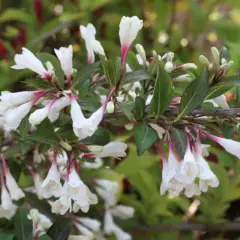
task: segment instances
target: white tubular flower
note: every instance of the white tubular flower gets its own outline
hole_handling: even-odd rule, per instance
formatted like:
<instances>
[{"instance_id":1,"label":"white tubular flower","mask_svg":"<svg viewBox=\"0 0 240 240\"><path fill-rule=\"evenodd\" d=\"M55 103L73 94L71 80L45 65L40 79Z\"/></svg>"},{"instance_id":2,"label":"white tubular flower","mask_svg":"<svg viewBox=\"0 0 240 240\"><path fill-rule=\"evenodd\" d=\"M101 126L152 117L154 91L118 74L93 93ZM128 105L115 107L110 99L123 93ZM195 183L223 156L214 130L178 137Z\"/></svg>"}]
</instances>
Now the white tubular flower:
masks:
<instances>
[{"instance_id":1,"label":"white tubular flower","mask_svg":"<svg viewBox=\"0 0 240 240\"><path fill-rule=\"evenodd\" d=\"M51 106L48 113L48 117L51 122L53 122L57 120L59 116L61 110L66 107L70 105L71 103L70 98L67 96L63 96L65 97L62 97L56 100Z\"/></svg>"},{"instance_id":2,"label":"white tubular flower","mask_svg":"<svg viewBox=\"0 0 240 240\"><path fill-rule=\"evenodd\" d=\"M60 198L53 203L52 202L52 207L51 209L52 213L63 215L66 214L66 213L69 209L71 213L72 207L71 198L66 195L62 195Z\"/></svg>"},{"instance_id":3,"label":"white tubular flower","mask_svg":"<svg viewBox=\"0 0 240 240\"><path fill-rule=\"evenodd\" d=\"M218 187L219 183L219 181L215 174L212 172L207 162L202 156L200 152L198 153L196 153L196 160L199 170L199 176L198 176L200 180L199 183L200 190L203 192L207 192L208 188L208 186L213 187Z\"/></svg>"},{"instance_id":4,"label":"white tubular flower","mask_svg":"<svg viewBox=\"0 0 240 240\"><path fill-rule=\"evenodd\" d=\"M52 75L52 73L46 70L42 63L32 52L25 48L22 48L22 54L16 54L14 59L16 64L17 65L12 66L13 69L29 69L35 72L43 78L50 79L51 79Z\"/></svg>"},{"instance_id":5,"label":"white tubular flower","mask_svg":"<svg viewBox=\"0 0 240 240\"><path fill-rule=\"evenodd\" d=\"M49 198L53 196L58 197L60 197L62 194L63 189L60 181L60 174L55 163L52 163L51 168L50 168L47 176L43 182L42 185L42 196L45 198Z\"/></svg>"},{"instance_id":6,"label":"white tubular flower","mask_svg":"<svg viewBox=\"0 0 240 240\"><path fill-rule=\"evenodd\" d=\"M219 96L213 99L213 100L220 108L225 109L229 109L229 106L226 100L226 98L224 94L223 94Z\"/></svg>"},{"instance_id":7,"label":"white tubular flower","mask_svg":"<svg viewBox=\"0 0 240 240\"><path fill-rule=\"evenodd\" d=\"M44 108L38 109L32 113L29 117L29 123L34 126L38 125L46 118L47 118L49 111L49 105L45 106Z\"/></svg>"},{"instance_id":8,"label":"white tubular flower","mask_svg":"<svg viewBox=\"0 0 240 240\"><path fill-rule=\"evenodd\" d=\"M10 196L5 186L3 186L2 189L1 196L1 200L3 209L8 210L6 211L10 211L13 207L13 204Z\"/></svg>"},{"instance_id":9,"label":"white tubular flower","mask_svg":"<svg viewBox=\"0 0 240 240\"><path fill-rule=\"evenodd\" d=\"M200 189L198 185L194 183L186 185L183 187L185 188L184 195L189 198L193 197L194 195L198 195L197 196L201 194L201 193Z\"/></svg>"},{"instance_id":10,"label":"white tubular flower","mask_svg":"<svg viewBox=\"0 0 240 240\"><path fill-rule=\"evenodd\" d=\"M111 235L113 232L114 227L115 225L113 219L113 217L110 211L111 210L107 210L105 211L104 220L104 231L107 235Z\"/></svg>"},{"instance_id":11,"label":"white tubular flower","mask_svg":"<svg viewBox=\"0 0 240 240\"><path fill-rule=\"evenodd\" d=\"M101 107L95 112L87 119L83 116L83 114L79 105L75 99L72 99L71 104L71 115L73 123L73 128L75 135L81 139L84 139L88 137L92 136L97 129L98 126L102 120L104 112L103 107Z\"/></svg>"},{"instance_id":12,"label":"white tubular flower","mask_svg":"<svg viewBox=\"0 0 240 240\"><path fill-rule=\"evenodd\" d=\"M165 130L163 128L156 124L150 123L148 124L157 132L159 139L162 139L163 135L165 132Z\"/></svg>"},{"instance_id":13,"label":"white tubular flower","mask_svg":"<svg viewBox=\"0 0 240 240\"><path fill-rule=\"evenodd\" d=\"M42 214L40 214L39 218L40 216L40 219L39 224L42 229L46 231L50 228L53 223L52 222L48 217Z\"/></svg>"},{"instance_id":14,"label":"white tubular flower","mask_svg":"<svg viewBox=\"0 0 240 240\"><path fill-rule=\"evenodd\" d=\"M7 105L8 106L15 106L20 105L24 103L28 102L34 99L36 96L38 92L39 91L26 91L13 93L6 91L2 91L1 94L0 98L3 104Z\"/></svg>"},{"instance_id":15,"label":"white tubular flower","mask_svg":"<svg viewBox=\"0 0 240 240\"><path fill-rule=\"evenodd\" d=\"M129 218L133 217L135 209L131 207L122 205L118 205L114 207L111 210L112 215L120 218L124 220L125 220Z\"/></svg>"},{"instance_id":16,"label":"white tubular flower","mask_svg":"<svg viewBox=\"0 0 240 240\"><path fill-rule=\"evenodd\" d=\"M145 65L147 64L146 54L145 50L141 44L136 44L135 47L139 55L138 55L141 59L142 60L142 64L146 64Z\"/></svg>"},{"instance_id":17,"label":"white tubular flower","mask_svg":"<svg viewBox=\"0 0 240 240\"><path fill-rule=\"evenodd\" d=\"M98 157L102 158L107 157L112 157L116 158L121 157L125 157L126 155L127 144L120 142L114 141L116 142L111 142L104 146L103 145L102 151L96 152L93 153Z\"/></svg>"},{"instance_id":18,"label":"white tubular flower","mask_svg":"<svg viewBox=\"0 0 240 240\"><path fill-rule=\"evenodd\" d=\"M229 139L218 137L206 132L203 133L203 134L212 140L216 142L220 145L227 151L238 158L240 158L240 150L239 152L240 146L240 142L239 142Z\"/></svg>"},{"instance_id":19,"label":"white tubular flower","mask_svg":"<svg viewBox=\"0 0 240 240\"><path fill-rule=\"evenodd\" d=\"M114 225L113 231L115 235L117 240L130 240L132 239L131 235L124 231L118 226L115 224Z\"/></svg>"},{"instance_id":20,"label":"white tubular flower","mask_svg":"<svg viewBox=\"0 0 240 240\"><path fill-rule=\"evenodd\" d=\"M12 199L17 201L18 200L24 197L25 197L25 195L23 191L19 187L10 172L7 172L6 175L6 185L9 191L11 198Z\"/></svg>"},{"instance_id":21,"label":"white tubular flower","mask_svg":"<svg viewBox=\"0 0 240 240\"><path fill-rule=\"evenodd\" d=\"M103 189L103 190L112 194L116 194L118 192L119 188L119 186L117 182L108 180L106 179L96 179L95 181L97 185Z\"/></svg>"},{"instance_id":22,"label":"white tubular flower","mask_svg":"<svg viewBox=\"0 0 240 240\"><path fill-rule=\"evenodd\" d=\"M78 220L84 225L91 230L95 232L99 232L101 227L101 223L97 220L85 217L79 217Z\"/></svg>"},{"instance_id":23,"label":"white tubular flower","mask_svg":"<svg viewBox=\"0 0 240 240\"><path fill-rule=\"evenodd\" d=\"M143 21L138 18L139 17L134 16L130 18L131 17L127 17L123 16L120 22L119 29L119 34L121 46L121 54L122 62L125 62L128 51L132 43L136 38L138 33L141 29L143 26Z\"/></svg>"},{"instance_id":24,"label":"white tubular flower","mask_svg":"<svg viewBox=\"0 0 240 240\"><path fill-rule=\"evenodd\" d=\"M197 176L198 176L198 167L195 160L195 157L192 152L190 148L190 146L187 146L186 152L184 156L184 158L180 164L180 167L176 178L181 182L182 182L186 184L192 184Z\"/></svg>"},{"instance_id":25,"label":"white tubular flower","mask_svg":"<svg viewBox=\"0 0 240 240\"><path fill-rule=\"evenodd\" d=\"M61 151L61 153L58 153L56 160L57 161L57 165L62 166L66 166L68 159L68 157L66 151Z\"/></svg>"},{"instance_id":26,"label":"white tubular flower","mask_svg":"<svg viewBox=\"0 0 240 240\"><path fill-rule=\"evenodd\" d=\"M90 64L94 63L95 59L94 51L100 54L105 56L105 53L103 48L100 43L100 42L95 39L96 31L95 27L90 23L86 26L86 27L82 25L80 26L80 30L82 37L85 41L85 43L88 55L88 60L89 64Z\"/></svg>"},{"instance_id":27,"label":"white tubular flower","mask_svg":"<svg viewBox=\"0 0 240 240\"><path fill-rule=\"evenodd\" d=\"M72 73L73 69L72 65L73 65L72 61L73 55L73 51L72 44L71 46L70 44L68 48L64 47L62 47L59 49L54 49L55 53L60 61L61 67L65 75L68 79L71 78Z\"/></svg>"},{"instance_id":28,"label":"white tubular flower","mask_svg":"<svg viewBox=\"0 0 240 240\"><path fill-rule=\"evenodd\" d=\"M80 224L75 224L76 228L85 236L89 237L90 239L94 239L94 233L87 228Z\"/></svg>"},{"instance_id":29,"label":"white tubular flower","mask_svg":"<svg viewBox=\"0 0 240 240\"><path fill-rule=\"evenodd\" d=\"M75 169L72 169L71 173L70 173L68 181L66 182L67 186L67 189L69 197L74 200L77 201L81 199L86 199L86 188L84 183L83 183Z\"/></svg>"},{"instance_id":30,"label":"white tubular flower","mask_svg":"<svg viewBox=\"0 0 240 240\"><path fill-rule=\"evenodd\" d=\"M5 218L9 220L14 216L17 210L17 207L14 205L11 206L13 207L9 210L4 209L2 205L0 205L0 218Z\"/></svg>"},{"instance_id":31,"label":"white tubular flower","mask_svg":"<svg viewBox=\"0 0 240 240\"><path fill-rule=\"evenodd\" d=\"M82 167L84 168L95 169L100 168L103 164L103 160L101 158L97 157L94 162L83 162Z\"/></svg>"},{"instance_id":32,"label":"white tubular flower","mask_svg":"<svg viewBox=\"0 0 240 240\"><path fill-rule=\"evenodd\" d=\"M208 157L209 155L209 153L208 148L212 146L208 144L200 144L200 149L202 153L203 158L204 157Z\"/></svg>"},{"instance_id":33,"label":"white tubular flower","mask_svg":"<svg viewBox=\"0 0 240 240\"><path fill-rule=\"evenodd\" d=\"M13 109L8 110L4 116L4 126L6 129L7 130L16 130L20 124L22 120L30 111L33 104L31 102L27 102Z\"/></svg>"}]
</instances>

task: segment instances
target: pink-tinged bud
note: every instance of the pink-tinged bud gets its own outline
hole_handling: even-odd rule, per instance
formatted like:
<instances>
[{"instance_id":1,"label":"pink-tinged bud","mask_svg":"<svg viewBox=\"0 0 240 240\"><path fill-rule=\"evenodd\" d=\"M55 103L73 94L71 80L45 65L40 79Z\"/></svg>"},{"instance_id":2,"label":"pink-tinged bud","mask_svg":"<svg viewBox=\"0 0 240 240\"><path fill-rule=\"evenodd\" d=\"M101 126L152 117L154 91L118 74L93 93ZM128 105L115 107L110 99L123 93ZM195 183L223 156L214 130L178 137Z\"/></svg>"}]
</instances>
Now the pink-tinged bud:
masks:
<instances>
[{"instance_id":1,"label":"pink-tinged bud","mask_svg":"<svg viewBox=\"0 0 240 240\"><path fill-rule=\"evenodd\" d=\"M240 142L235 141L230 139L223 138L215 136L209 133L204 131L204 132L202 131L201 133L213 141L214 141L223 147L225 150L238 158L240 158Z\"/></svg>"},{"instance_id":2,"label":"pink-tinged bud","mask_svg":"<svg viewBox=\"0 0 240 240\"><path fill-rule=\"evenodd\" d=\"M42 0L34 0L34 6L35 12L37 19L39 25L41 25L43 20L43 4Z\"/></svg>"},{"instance_id":3,"label":"pink-tinged bud","mask_svg":"<svg viewBox=\"0 0 240 240\"><path fill-rule=\"evenodd\" d=\"M136 38L138 33L141 29L143 26L143 21L138 18L139 17L134 16L130 18L131 17L124 17L126 16L122 17L119 27L119 34L121 46L121 59L122 63L125 63L126 61L127 54L131 45Z\"/></svg>"}]
</instances>

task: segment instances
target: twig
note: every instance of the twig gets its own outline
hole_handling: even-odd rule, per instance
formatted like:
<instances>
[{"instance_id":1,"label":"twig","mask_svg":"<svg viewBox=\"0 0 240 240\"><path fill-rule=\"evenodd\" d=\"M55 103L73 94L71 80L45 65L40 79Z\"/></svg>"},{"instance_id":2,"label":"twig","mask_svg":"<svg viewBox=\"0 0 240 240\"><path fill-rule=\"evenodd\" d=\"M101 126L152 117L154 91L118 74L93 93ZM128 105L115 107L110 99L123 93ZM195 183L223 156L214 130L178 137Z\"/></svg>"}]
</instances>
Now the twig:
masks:
<instances>
[{"instance_id":1,"label":"twig","mask_svg":"<svg viewBox=\"0 0 240 240\"><path fill-rule=\"evenodd\" d=\"M57 33L61 31L65 28L69 28L70 27L75 23L71 21L67 21L69 22L64 22L64 23L60 25L46 33L41 35L38 37L30 41L29 41L28 45L33 45L38 43L44 41L52 36L52 35Z\"/></svg>"},{"instance_id":2,"label":"twig","mask_svg":"<svg viewBox=\"0 0 240 240\"><path fill-rule=\"evenodd\" d=\"M223 232L236 231L240 231L240 222L229 222L227 223L215 224L211 225L199 223L185 223L181 224L163 225L145 226L141 226L134 228L128 229L133 233L138 234L142 234L142 233L147 231L151 232L170 231L181 231L186 232L196 230L196 231L207 232Z\"/></svg>"}]
</instances>

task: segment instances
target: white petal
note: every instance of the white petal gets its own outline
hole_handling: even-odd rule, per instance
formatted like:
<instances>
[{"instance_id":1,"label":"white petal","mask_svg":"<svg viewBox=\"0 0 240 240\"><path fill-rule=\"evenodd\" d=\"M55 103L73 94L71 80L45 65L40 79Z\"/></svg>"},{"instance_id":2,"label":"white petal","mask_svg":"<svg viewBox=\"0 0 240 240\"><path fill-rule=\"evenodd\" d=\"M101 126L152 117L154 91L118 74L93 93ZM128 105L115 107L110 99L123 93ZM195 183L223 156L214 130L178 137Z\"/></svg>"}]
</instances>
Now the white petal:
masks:
<instances>
[{"instance_id":1,"label":"white petal","mask_svg":"<svg viewBox=\"0 0 240 240\"><path fill-rule=\"evenodd\" d=\"M133 217L135 209L131 207L122 205L118 205L114 207L111 210L112 215L118 217L122 219L127 219Z\"/></svg>"},{"instance_id":2,"label":"white petal","mask_svg":"<svg viewBox=\"0 0 240 240\"><path fill-rule=\"evenodd\" d=\"M81 217L77 219L84 225L93 231L96 232L100 231L101 223L97 220L85 217Z\"/></svg>"},{"instance_id":3,"label":"white petal","mask_svg":"<svg viewBox=\"0 0 240 240\"><path fill-rule=\"evenodd\" d=\"M8 192L6 188L7 187L4 187L2 188L1 197L2 206L5 210L10 211L12 209L13 205L12 201Z\"/></svg>"},{"instance_id":4,"label":"white petal","mask_svg":"<svg viewBox=\"0 0 240 240\"><path fill-rule=\"evenodd\" d=\"M225 109L229 109L228 102L227 104L226 98L224 94L223 94L219 96L213 99L213 100L220 108Z\"/></svg>"},{"instance_id":5,"label":"white petal","mask_svg":"<svg viewBox=\"0 0 240 240\"><path fill-rule=\"evenodd\" d=\"M38 125L39 124L46 118L47 118L49 111L49 106L46 106L46 107L39 109L35 111L30 115L29 119L29 123L34 126Z\"/></svg>"},{"instance_id":6,"label":"white petal","mask_svg":"<svg viewBox=\"0 0 240 240\"><path fill-rule=\"evenodd\" d=\"M126 155L127 144L120 142L111 142L104 146L102 152L95 152L96 155L101 158L108 157L125 157Z\"/></svg>"},{"instance_id":7,"label":"white petal","mask_svg":"<svg viewBox=\"0 0 240 240\"><path fill-rule=\"evenodd\" d=\"M16 182L12 175L9 173L7 173L6 176L6 185L9 191L10 195L13 200L18 200L24 197L25 197L25 195L23 191L19 187Z\"/></svg>"}]
</instances>

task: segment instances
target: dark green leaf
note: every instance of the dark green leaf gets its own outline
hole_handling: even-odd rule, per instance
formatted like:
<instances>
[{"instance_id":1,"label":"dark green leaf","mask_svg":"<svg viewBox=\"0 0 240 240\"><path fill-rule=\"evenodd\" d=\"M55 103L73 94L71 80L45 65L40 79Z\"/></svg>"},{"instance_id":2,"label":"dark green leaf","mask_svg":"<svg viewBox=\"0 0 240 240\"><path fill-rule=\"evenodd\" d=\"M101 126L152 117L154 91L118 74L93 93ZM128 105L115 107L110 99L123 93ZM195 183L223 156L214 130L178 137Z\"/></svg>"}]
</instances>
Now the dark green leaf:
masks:
<instances>
[{"instance_id":1,"label":"dark green leaf","mask_svg":"<svg viewBox=\"0 0 240 240\"><path fill-rule=\"evenodd\" d=\"M82 84L87 80L91 78L91 76L94 72L99 66L100 65L100 61L93 63L94 64L90 64L86 66L85 66L77 72L76 76L73 78L73 82L72 83L75 88L77 88L81 87Z\"/></svg>"},{"instance_id":2,"label":"dark green leaf","mask_svg":"<svg viewBox=\"0 0 240 240\"><path fill-rule=\"evenodd\" d=\"M133 105L125 103L118 102L118 104L117 102L119 108L130 121L134 120L134 117L132 112L133 108Z\"/></svg>"},{"instance_id":3,"label":"dark green leaf","mask_svg":"<svg viewBox=\"0 0 240 240\"><path fill-rule=\"evenodd\" d=\"M171 136L175 147L178 153L183 157L186 151L186 135L184 131L183 130L175 129L177 128L172 128L171 131Z\"/></svg>"},{"instance_id":4,"label":"dark green leaf","mask_svg":"<svg viewBox=\"0 0 240 240\"><path fill-rule=\"evenodd\" d=\"M49 236L45 234L41 236L37 239L40 240L51 240L53 239L49 237Z\"/></svg>"},{"instance_id":5,"label":"dark green leaf","mask_svg":"<svg viewBox=\"0 0 240 240\"><path fill-rule=\"evenodd\" d=\"M125 75L123 79L123 84L131 82L141 81L144 80L151 79L152 77L149 73L142 69L132 72L130 72Z\"/></svg>"},{"instance_id":6,"label":"dark green leaf","mask_svg":"<svg viewBox=\"0 0 240 240\"><path fill-rule=\"evenodd\" d=\"M159 65L157 76L155 82L153 97L150 104L150 115L153 116L159 116L164 113L164 112L167 108L171 102L173 93L173 88L172 81L169 74L162 68Z\"/></svg>"},{"instance_id":7,"label":"dark green leaf","mask_svg":"<svg viewBox=\"0 0 240 240\"><path fill-rule=\"evenodd\" d=\"M94 134L94 135L85 139L84 138L84 143L99 145L105 145L110 142L110 135L108 131L101 127L98 127L97 131Z\"/></svg>"},{"instance_id":8,"label":"dark green leaf","mask_svg":"<svg viewBox=\"0 0 240 240\"><path fill-rule=\"evenodd\" d=\"M216 85L211 88L210 89L206 98L207 99L212 99L217 97L221 95L230 90L233 86L233 84L232 83L228 83L222 82L224 83L220 83Z\"/></svg>"},{"instance_id":9,"label":"dark green leaf","mask_svg":"<svg viewBox=\"0 0 240 240\"><path fill-rule=\"evenodd\" d=\"M151 147L153 143L157 140L158 136L155 130L154 130L146 124L144 123L137 125L135 132L135 140L137 149L137 153L139 156L143 154L147 149Z\"/></svg>"},{"instance_id":10,"label":"dark green leaf","mask_svg":"<svg viewBox=\"0 0 240 240\"><path fill-rule=\"evenodd\" d=\"M37 56L43 63L44 64L49 61L53 65L55 74L57 78L59 84L63 87L65 79L64 74L61 67L59 60L54 56L48 53L38 53Z\"/></svg>"},{"instance_id":11,"label":"dark green leaf","mask_svg":"<svg viewBox=\"0 0 240 240\"><path fill-rule=\"evenodd\" d=\"M19 125L19 130L21 138L23 139L28 133L28 131L30 127L29 118L28 120L29 116L26 116L21 122L20 127Z\"/></svg>"},{"instance_id":12,"label":"dark green leaf","mask_svg":"<svg viewBox=\"0 0 240 240\"><path fill-rule=\"evenodd\" d=\"M129 51L127 57L127 61L126 61L132 70L137 70L143 67L139 64L139 63L135 54L131 51Z\"/></svg>"},{"instance_id":13,"label":"dark green leaf","mask_svg":"<svg viewBox=\"0 0 240 240\"><path fill-rule=\"evenodd\" d=\"M182 116L191 112L197 108L200 107L208 93L208 85L206 77L206 76L205 72L202 76L203 77L199 77L195 80L191 82L185 90L183 94L181 99L179 115L178 115L177 119L180 119Z\"/></svg>"},{"instance_id":14,"label":"dark green leaf","mask_svg":"<svg viewBox=\"0 0 240 240\"><path fill-rule=\"evenodd\" d=\"M47 233L52 239L57 240L67 240L70 234L71 230L71 220L63 217L59 217L50 228Z\"/></svg>"},{"instance_id":15,"label":"dark green leaf","mask_svg":"<svg viewBox=\"0 0 240 240\"><path fill-rule=\"evenodd\" d=\"M28 212L23 208L18 208L17 212L14 218L14 226L15 232L17 239L18 240L32 240L32 221L27 218Z\"/></svg>"},{"instance_id":16,"label":"dark green leaf","mask_svg":"<svg viewBox=\"0 0 240 240\"><path fill-rule=\"evenodd\" d=\"M116 58L115 60L110 59L108 60L104 60L106 59L102 56L100 56L100 58L104 72L106 76L108 82L110 86L114 86L119 80L121 67L121 63L120 58Z\"/></svg>"},{"instance_id":17,"label":"dark green leaf","mask_svg":"<svg viewBox=\"0 0 240 240\"><path fill-rule=\"evenodd\" d=\"M240 75L235 75L237 76L231 76L224 79L223 81L227 83L231 83L235 85L240 85Z\"/></svg>"},{"instance_id":18,"label":"dark green leaf","mask_svg":"<svg viewBox=\"0 0 240 240\"><path fill-rule=\"evenodd\" d=\"M49 120L44 120L39 126L35 132L30 136L29 135L28 139L38 141L41 143L52 144L57 144L59 141L57 134L54 131L53 125L51 124Z\"/></svg>"},{"instance_id":19,"label":"dark green leaf","mask_svg":"<svg viewBox=\"0 0 240 240\"><path fill-rule=\"evenodd\" d=\"M13 234L1 233L0 234L0 239L3 240L13 240L14 239L14 235Z\"/></svg>"},{"instance_id":20,"label":"dark green leaf","mask_svg":"<svg viewBox=\"0 0 240 240\"><path fill-rule=\"evenodd\" d=\"M53 85L47 81L43 79L26 79L28 80L24 80L23 83L25 83L25 84L38 89L48 89L53 88Z\"/></svg>"},{"instance_id":21,"label":"dark green leaf","mask_svg":"<svg viewBox=\"0 0 240 240\"><path fill-rule=\"evenodd\" d=\"M138 96L137 96L135 100L135 104L134 115L136 120L140 120L144 115L145 109L145 100L142 98Z\"/></svg>"}]
</instances>

